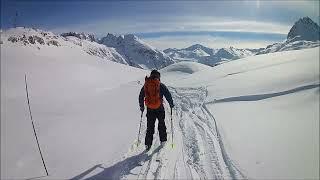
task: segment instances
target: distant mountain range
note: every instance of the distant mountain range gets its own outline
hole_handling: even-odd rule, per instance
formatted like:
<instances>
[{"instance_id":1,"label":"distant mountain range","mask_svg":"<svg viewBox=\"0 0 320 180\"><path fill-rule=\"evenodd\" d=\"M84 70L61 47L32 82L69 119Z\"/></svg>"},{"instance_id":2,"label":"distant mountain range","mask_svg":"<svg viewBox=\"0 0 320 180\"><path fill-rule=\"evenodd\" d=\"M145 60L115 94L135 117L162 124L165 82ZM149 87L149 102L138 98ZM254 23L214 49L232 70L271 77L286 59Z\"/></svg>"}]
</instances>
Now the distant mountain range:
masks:
<instances>
[{"instance_id":1,"label":"distant mountain range","mask_svg":"<svg viewBox=\"0 0 320 180\"><path fill-rule=\"evenodd\" d=\"M170 48L163 51L170 56L175 62L186 61L193 61L212 66L231 60L233 60L253 55L260 50L258 49L238 49L233 47L217 49L212 49L199 44L195 44L187 48L181 49L175 49L177 48L172 49Z\"/></svg>"},{"instance_id":2,"label":"distant mountain range","mask_svg":"<svg viewBox=\"0 0 320 180\"><path fill-rule=\"evenodd\" d=\"M287 39L282 42L276 43L268 46L264 48L254 49L240 49L232 47L218 49L214 49L198 44L193 45L189 47L181 49L173 48L165 49L164 52L170 56L175 62L186 61L192 61L201 63L212 66L218 65L222 63L241 58L249 56L276 52L283 51L293 50L316 47L319 46L319 39L320 27L308 17L305 17L298 20L290 30L287 36Z\"/></svg>"},{"instance_id":3,"label":"distant mountain range","mask_svg":"<svg viewBox=\"0 0 320 180\"><path fill-rule=\"evenodd\" d=\"M305 17L298 20L289 31L287 39L281 42L270 45L264 48L254 49L240 49L232 47L226 48L215 49L196 44L183 49L171 48L161 51L151 46L144 42L136 36L131 34L116 36L112 34L108 33L104 38L98 39L92 34L72 32L64 33L57 35L53 33L37 29L19 27L1 31L1 39L0 44L4 44L5 41L26 46L30 46L41 50L43 47L60 48L66 47L71 48L78 48L86 53L100 58L143 69L160 69L176 62L185 61L189 61L198 62L206 65L213 66L233 60L250 56L283 51L310 48L319 46L319 36L320 30L319 26L308 17Z\"/></svg>"},{"instance_id":4,"label":"distant mountain range","mask_svg":"<svg viewBox=\"0 0 320 180\"><path fill-rule=\"evenodd\" d=\"M300 18L293 26L290 30L287 36L287 39L282 42L277 43L270 45L263 49L257 52L256 55L270 53L283 51L294 50L309 48L315 47L319 46L320 42L319 43L320 37L320 29L319 25L314 22L308 17L303 17L305 18Z\"/></svg>"}]
</instances>

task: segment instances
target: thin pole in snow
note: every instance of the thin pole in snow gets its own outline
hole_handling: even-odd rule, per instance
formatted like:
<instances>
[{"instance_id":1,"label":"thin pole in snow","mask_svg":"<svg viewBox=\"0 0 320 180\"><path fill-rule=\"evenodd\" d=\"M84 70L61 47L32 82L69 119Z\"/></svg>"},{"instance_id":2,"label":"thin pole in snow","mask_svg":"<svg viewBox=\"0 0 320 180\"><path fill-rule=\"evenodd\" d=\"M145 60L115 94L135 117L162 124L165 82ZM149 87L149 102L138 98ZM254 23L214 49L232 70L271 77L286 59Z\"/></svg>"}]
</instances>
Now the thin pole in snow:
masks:
<instances>
[{"instance_id":1,"label":"thin pole in snow","mask_svg":"<svg viewBox=\"0 0 320 180\"><path fill-rule=\"evenodd\" d=\"M143 116L143 111L141 111L141 116L139 130L138 137L137 148L139 146L140 140L139 138L140 136L141 124Z\"/></svg>"},{"instance_id":2,"label":"thin pole in snow","mask_svg":"<svg viewBox=\"0 0 320 180\"><path fill-rule=\"evenodd\" d=\"M36 132L33 119L32 116L30 104L28 89L27 82L27 76L25 73L25 88L26 90L27 100L29 111L32 124L34 133L38 147L38 149L40 153L41 158L46 172L47 176L49 176L45 163L40 147Z\"/></svg>"},{"instance_id":3,"label":"thin pole in snow","mask_svg":"<svg viewBox=\"0 0 320 180\"><path fill-rule=\"evenodd\" d=\"M173 135L173 128L172 115L172 107L171 110L171 127L172 139L171 137L172 141L172 145L171 143L172 148L174 148Z\"/></svg>"}]
</instances>

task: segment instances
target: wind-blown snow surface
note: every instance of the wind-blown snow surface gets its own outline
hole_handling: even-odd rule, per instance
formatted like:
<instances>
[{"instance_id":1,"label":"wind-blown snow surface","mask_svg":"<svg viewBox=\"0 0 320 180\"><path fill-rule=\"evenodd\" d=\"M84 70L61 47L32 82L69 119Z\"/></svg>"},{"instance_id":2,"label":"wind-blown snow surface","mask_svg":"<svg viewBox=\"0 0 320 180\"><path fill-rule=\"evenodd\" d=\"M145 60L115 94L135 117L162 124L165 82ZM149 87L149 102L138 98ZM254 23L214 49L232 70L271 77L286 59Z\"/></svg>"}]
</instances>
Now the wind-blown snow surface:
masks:
<instances>
[{"instance_id":1,"label":"wind-blown snow surface","mask_svg":"<svg viewBox=\"0 0 320 180\"><path fill-rule=\"evenodd\" d=\"M141 87L136 80L144 77L147 71L108 61L92 56L77 48L67 48L43 46L40 52L37 48L11 43L1 44L1 179L24 179L46 175L43 167L34 137L27 104L24 80L25 72L27 76L32 114L42 150L49 173L49 179L64 179L69 178L91 166L98 164L102 161L111 163L125 153L136 136L139 125L139 109L137 105L137 94Z\"/></svg>"},{"instance_id":2,"label":"wind-blown snow surface","mask_svg":"<svg viewBox=\"0 0 320 180\"><path fill-rule=\"evenodd\" d=\"M203 87L208 91L204 105L215 118L228 154L234 162L248 178L261 179L319 179L319 48L303 50L282 52L256 56L233 61L211 69L199 72L184 79L173 79L173 77L165 77L165 81L172 82L171 86L181 87L184 92L189 87L190 92L195 91L191 87Z\"/></svg>"},{"instance_id":3,"label":"wind-blown snow surface","mask_svg":"<svg viewBox=\"0 0 320 180\"><path fill-rule=\"evenodd\" d=\"M175 106L171 122L169 108L165 101L168 143L160 149L158 134L154 135L154 143L149 153L143 152L143 142L146 126L146 118L143 114L140 138L141 143L137 143L140 115L138 108L138 94L142 85L141 80L150 72L107 61L103 61L98 57L92 56L77 48L42 47L41 51L29 46L22 46L18 44L6 43L1 46L1 178L30 178L46 175L34 139L26 101L24 75L27 74L31 101L31 107L41 145L50 176L41 179L92 179L107 178L121 179L241 179L245 178L266 179L319 178L319 48L272 53L244 58L213 67L206 66L193 62L185 62L171 65L161 70L162 82L166 84L173 95Z\"/></svg>"},{"instance_id":4,"label":"wind-blown snow surface","mask_svg":"<svg viewBox=\"0 0 320 180\"><path fill-rule=\"evenodd\" d=\"M178 79L178 80L186 78L189 76L194 74L195 73L205 70L210 69L210 67L209 66L194 62L191 62L185 61L183 62L177 63L164 68L160 71L164 72L166 72L162 74L162 77L169 77L173 82L173 79Z\"/></svg>"}]
</instances>

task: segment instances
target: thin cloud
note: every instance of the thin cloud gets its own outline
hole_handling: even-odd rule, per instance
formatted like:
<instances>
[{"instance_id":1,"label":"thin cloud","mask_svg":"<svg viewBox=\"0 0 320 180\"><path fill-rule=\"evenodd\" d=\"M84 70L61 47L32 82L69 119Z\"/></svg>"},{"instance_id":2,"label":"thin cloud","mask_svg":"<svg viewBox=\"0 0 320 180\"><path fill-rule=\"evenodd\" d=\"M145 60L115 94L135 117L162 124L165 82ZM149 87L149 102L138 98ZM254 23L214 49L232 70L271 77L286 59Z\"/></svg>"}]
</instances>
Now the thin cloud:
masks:
<instances>
[{"instance_id":1,"label":"thin cloud","mask_svg":"<svg viewBox=\"0 0 320 180\"><path fill-rule=\"evenodd\" d=\"M52 29L52 31L57 32L73 31L94 32L99 36L102 36L108 32L120 34L137 33L159 32L182 31L220 31L243 32L263 33L286 34L290 30L290 26L280 24L272 22L262 22L246 20L239 20L237 21L226 18L225 19L221 18L199 17L187 17L183 18L173 18L169 20L165 20L160 18L156 18L152 19L148 18L143 18L139 19L134 22L127 20L120 20L122 19L114 20L92 22L84 25L75 25L67 27L65 26L61 28Z\"/></svg>"},{"instance_id":2,"label":"thin cloud","mask_svg":"<svg viewBox=\"0 0 320 180\"><path fill-rule=\"evenodd\" d=\"M261 48L274 43L278 41L260 40L256 40L238 39L234 39L219 37L214 37L207 35L202 35L200 36L174 36L176 37L168 36L164 36L153 38L141 38L146 42L150 44L150 45L159 49L162 50L169 48L185 48L190 46L194 44L201 44L205 46L213 48L217 48L230 47L230 46L238 48Z\"/></svg>"}]
</instances>

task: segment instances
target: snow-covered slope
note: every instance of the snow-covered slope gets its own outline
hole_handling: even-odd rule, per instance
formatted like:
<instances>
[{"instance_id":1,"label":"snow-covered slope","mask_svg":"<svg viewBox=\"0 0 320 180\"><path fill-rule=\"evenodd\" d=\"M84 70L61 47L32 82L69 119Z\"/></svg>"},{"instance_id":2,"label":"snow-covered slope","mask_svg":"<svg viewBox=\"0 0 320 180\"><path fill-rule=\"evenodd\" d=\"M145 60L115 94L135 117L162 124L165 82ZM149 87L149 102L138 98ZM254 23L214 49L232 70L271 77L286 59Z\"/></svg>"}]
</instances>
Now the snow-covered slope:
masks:
<instances>
[{"instance_id":1,"label":"snow-covered slope","mask_svg":"<svg viewBox=\"0 0 320 180\"><path fill-rule=\"evenodd\" d=\"M57 39L60 46L39 45L42 41L35 37L37 43L24 45L24 38L21 43L12 43L5 40L1 47L1 179L25 179L37 177L43 179L223 179L319 179L319 47L294 51L286 51L248 57L213 67L209 67L195 62L183 62L171 65L161 70L161 81L167 85L173 96L175 105L171 119L170 110L165 100L168 143L161 149L157 131L154 137L154 143L149 152L144 152L143 140L146 128L146 117L143 113L140 138L141 144L137 143L140 118L138 103L138 96L144 77L151 72L104 60L97 56L90 55L78 45L74 45L70 40ZM33 134L27 103L24 80L24 74L27 74L31 108L41 147L49 173L46 178Z\"/></svg>"},{"instance_id":2,"label":"snow-covered slope","mask_svg":"<svg viewBox=\"0 0 320 180\"><path fill-rule=\"evenodd\" d=\"M133 35L126 35L117 37L111 34L109 34L98 42L93 35L82 33L71 32L58 35L52 34L54 33L36 29L19 27L7 30L1 33L1 41L4 43L16 43L36 48L39 50L46 46L64 48L77 48L93 56L96 56L108 60L144 69L160 69L174 63L172 59L164 53L150 46L142 41L137 37Z\"/></svg>"},{"instance_id":3,"label":"snow-covered slope","mask_svg":"<svg viewBox=\"0 0 320 180\"><path fill-rule=\"evenodd\" d=\"M174 63L172 59L164 53L152 47L141 40L137 36L130 34L122 36L116 36L112 34L108 33L107 36L102 38L99 43L103 44L109 47L114 47L119 53L125 57L127 62L132 66L139 67L146 69L160 69Z\"/></svg>"},{"instance_id":4,"label":"snow-covered slope","mask_svg":"<svg viewBox=\"0 0 320 180\"><path fill-rule=\"evenodd\" d=\"M18 43L16 44L32 47L37 49L41 52L43 48L47 48L49 47L54 49L57 48L67 48L65 49L73 48L81 50L93 56L97 56L106 60L112 61L128 65L125 59L113 48L107 47L98 43L94 41L95 39L93 35L87 35L83 33L65 33L61 35L63 36L53 34L54 33L37 29L19 27L15 28L9 29L1 33L1 40L5 43Z\"/></svg>"},{"instance_id":5,"label":"snow-covered slope","mask_svg":"<svg viewBox=\"0 0 320 180\"><path fill-rule=\"evenodd\" d=\"M162 73L162 77L165 78L168 76L170 76L172 82L174 78L175 79L179 81L181 78L185 78L191 75L204 70L212 68L209 66L205 65L195 62L186 61L182 61L169 66L162 69L159 71Z\"/></svg>"},{"instance_id":6,"label":"snow-covered slope","mask_svg":"<svg viewBox=\"0 0 320 180\"><path fill-rule=\"evenodd\" d=\"M125 58L117 52L115 48L104 46L106 45L99 44L95 42L81 39L77 38L79 37L71 36L66 36L65 38L66 40L75 44L81 46L82 49L89 54L95 56L105 59L106 59L123 64L128 65L129 65Z\"/></svg>"},{"instance_id":7,"label":"snow-covered slope","mask_svg":"<svg viewBox=\"0 0 320 180\"><path fill-rule=\"evenodd\" d=\"M262 55L253 56L237 60L196 73L185 78L175 79L175 75L172 71L170 76L165 76L163 80L175 87L175 91L180 95L183 91L184 97L192 97L205 92L205 99L202 106L209 111L216 122L225 148L234 165L238 167L247 178L260 179L319 179L319 173L319 82L319 47L308 49L273 53ZM190 107L184 108L190 100L186 99L181 108L182 113L193 113L195 116L183 117L180 121L193 122L197 116L205 122L206 116L201 116L199 111ZM195 134L202 133L200 127ZM176 74L180 74L179 69Z\"/></svg>"},{"instance_id":8,"label":"snow-covered slope","mask_svg":"<svg viewBox=\"0 0 320 180\"><path fill-rule=\"evenodd\" d=\"M141 87L136 80L145 76L146 71L106 60L90 55L82 50L80 46L72 45L58 36L56 40L61 46L33 44L13 43L5 41L1 46L1 179L26 179L45 175L45 173L36 144L29 115L26 97L24 77L27 73L30 101L33 118L47 167L50 175L49 179L67 179L90 166L95 165L103 161L111 163L125 153L130 146L129 142L134 141L139 125L139 108L137 108L137 93ZM46 37L40 36L45 44L52 39Z\"/></svg>"}]
</instances>

